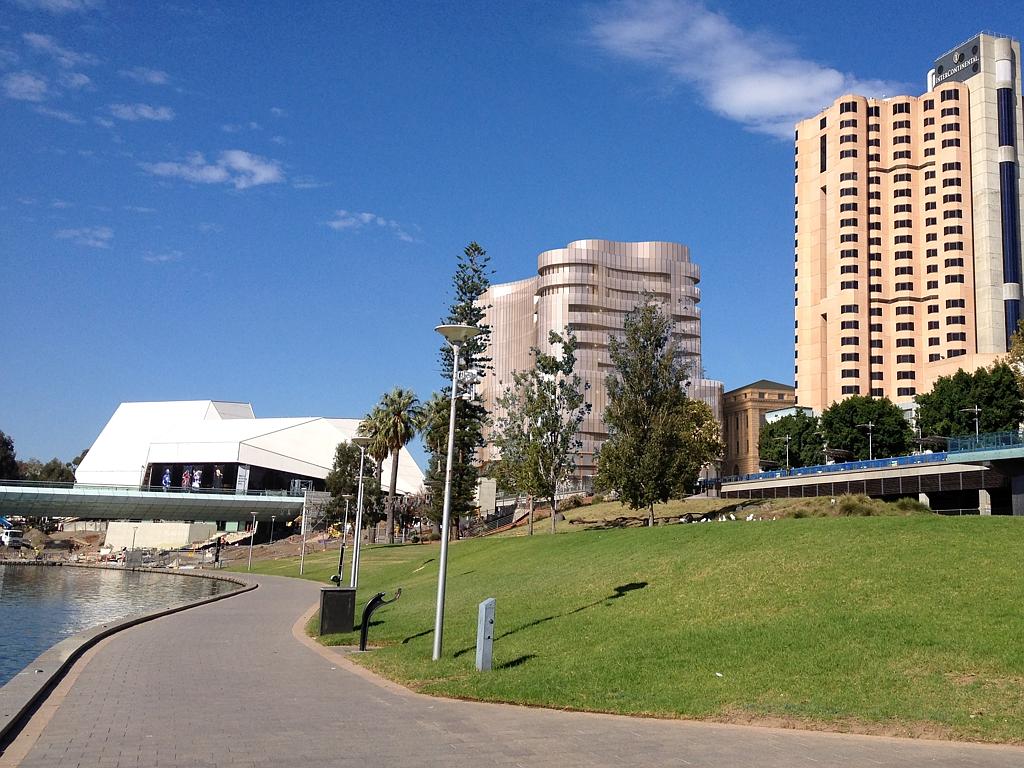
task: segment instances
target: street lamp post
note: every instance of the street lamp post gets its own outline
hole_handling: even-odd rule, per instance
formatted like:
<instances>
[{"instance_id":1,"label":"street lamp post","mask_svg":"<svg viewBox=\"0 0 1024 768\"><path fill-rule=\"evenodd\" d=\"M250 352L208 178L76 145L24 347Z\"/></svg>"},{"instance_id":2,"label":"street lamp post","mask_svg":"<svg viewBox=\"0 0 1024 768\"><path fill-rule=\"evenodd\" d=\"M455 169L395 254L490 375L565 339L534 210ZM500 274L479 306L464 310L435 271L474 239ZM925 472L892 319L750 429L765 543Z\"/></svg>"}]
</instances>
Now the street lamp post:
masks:
<instances>
[{"instance_id":1,"label":"street lamp post","mask_svg":"<svg viewBox=\"0 0 1024 768\"><path fill-rule=\"evenodd\" d=\"M354 528L353 554L350 579L350 588L354 589L358 588L358 575L361 552L361 532L364 497L364 466L366 449L371 442L371 438L357 435L353 437L351 442L360 448L360 461L356 517Z\"/></svg>"},{"instance_id":2,"label":"street lamp post","mask_svg":"<svg viewBox=\"0 0 1024 768\"><path fill-rule=\"evenodd\" d=\"M338 568L338 583L340 587L343 570L343 566L345 547L345 541L348 522L349 504L350 496L345 494L345 510L340 542Z\"/></svg>"},{"instance_id":3,"label":"street lamp post","mask_svg":"<svg viewBox=\"0 0 1024 768\"><path fill-rule=\"evenodd\" d=\"M451 510L451 486L454 452L454 440L459 359L462 345L480 333L480 329L472 326L462 325L442 325L435 328L448 342L453 348L452 384L443 509L437 599L433 643L432 659L436 661L441 657L442 643L447 560Z\"/></svg>"},{"instance_id":4,"label":"street lamp post","mask_svg":"<svg viewBox=\"0 0 1024 768\"><path fill-rule=\"evenodd\" d=\"M787 434L784 436L776 438L777 440L785 442L786 450L786 467L787 473L790 469L790 443L792 438L790 434Z\"/></svg>"},{"instance_id":5,"label":"street lamp post","mask_svg":"<svg viewBox=\"0 0 1024 768\"><path fill-rule=\"evenodd\" d=\"M982 409L976 405L970 408L959 409L959 412L973 414L975 429L976 442L979 437L979 416Z\"/></svg>"},{"instance_id":6,"label":"street lamp post","mask_svg":"<svg viewBox=\"0 0 1024 768\"><path fill-rule=\"evenodd\" d=\"M876 425L869 421L870 422L855 425L859 428L865 428L868 430L869 446L869 460L873 460L873 429Z\"/></svg>"},{"instance_id":7,"label":"street lamp post","mask_svg":"<svg viewBox=\"0 0 1024 768\"><path fill-rule=\"evenodd\" d=\"M247 571L251 571L252 556L253 550L253 544L256 533L257 524L256 521L256 512L252 513L253 520L250 538Z\"/></svg>"},{"instance_id":8,"label":"street lamp post","mask_svg":"<svg viewBox=\"0 0 1024 768\"><path fill-rule=\"evenodd\" d=\"M273 542L274 522L276 518L276 515L271 515L271 523L269 539L269 544L272 546Z\"/></svg>"}]
</instances>

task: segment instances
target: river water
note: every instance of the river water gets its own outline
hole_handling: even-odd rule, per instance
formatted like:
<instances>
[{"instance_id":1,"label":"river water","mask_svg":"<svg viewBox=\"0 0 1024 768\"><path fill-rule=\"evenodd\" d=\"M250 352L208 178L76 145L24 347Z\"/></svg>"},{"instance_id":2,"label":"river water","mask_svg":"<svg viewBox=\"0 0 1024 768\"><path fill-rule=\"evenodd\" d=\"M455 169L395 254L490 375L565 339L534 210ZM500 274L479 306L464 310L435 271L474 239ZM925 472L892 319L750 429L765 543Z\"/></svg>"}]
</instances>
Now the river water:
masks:
<instances>
[{"instance_id":1,"label":"river water","mask_svg":"<svg viewBox=\"0 0 1024 768\"><path fill-rule=\"evenodd\" d=\"M160 573L68 567L24 566L0 566L0 685L4 684L46 650L67 637L93 626L130 615L151 612L183 602L214 595L233 588L232 584L218 580Z\"/></svg>"}]
</instances>

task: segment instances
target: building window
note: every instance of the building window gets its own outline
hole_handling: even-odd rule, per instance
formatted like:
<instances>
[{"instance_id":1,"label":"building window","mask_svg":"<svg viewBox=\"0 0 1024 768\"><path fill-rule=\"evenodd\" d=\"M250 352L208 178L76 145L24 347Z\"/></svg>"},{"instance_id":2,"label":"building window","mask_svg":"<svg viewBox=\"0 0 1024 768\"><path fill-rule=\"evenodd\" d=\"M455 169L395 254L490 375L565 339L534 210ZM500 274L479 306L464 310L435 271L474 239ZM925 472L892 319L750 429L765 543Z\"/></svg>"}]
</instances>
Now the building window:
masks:
<instances>
[{"instance_id":1,"label":"building window","mask_svg":"<svg viewBox=\"0 0 1024 768\"><path fill-rule=\"evenodd\" d=\"M948 162L942 164L942 172L955 171L961 170L961 161L956 161L954 162Z\"/></svg>"},{"instance_id":2,"label":"building window","mask_svg":"<svg viewBox=\"0 0 1024 768\"><path fill-rule=\"evenodd\" d=\"M840 197L852 196L856 196L858 193L858 189L855 187L845 187L840 189Z\"/></svg>"},{"instance_id":3,"label":"building window","mask_svg":"<svg viewBox=\"0 0 1024 768\"><path fill-rule=\"evenodd\" d=\"M857 113L857 101L850 101L848 102L841 102L840 107L840 114L851 113Z\"/></svg>"},{"instance_id":4,"label":"building window","mask_svg":"<svg viewBox=\"0 0 1024 768\"><path fill-rule=\"evenodd\" d=\"M926 290L938 290L938 280L929 280L926 284Z\"/></svg>"},{"instance_id":5,"label":"building window","mask_svg":"<svg viewBox=\"0 0 1024 768\"><path fill-rule=\"evenodd\" d=\"M840 252L840 258L856 258L859 253L857 249L842 249Z\"/></svg>"},{"instance_id":6,"label":"building window","mask_svg":"<svg viewBox=\"0 0 1024 768\"><path fill-rule=\"evenodd\" d=\"M857 264L847 264L841 266L840 270L840 274L854 274L858 273L859 269Z\"/></svg>"},{"instance_id":7,"label":"building window","mask_svg":"<svg viewBox=\"0 0 1024 768\"><path fill-rule=\"evenodd\" d=\"M915 346L915 342L914 338L900 338L896 340L895 347L911 347Z\"/></svg>"},{"instance_id":8,"label":"building window","mask_svg":"<svg viewBox=\"0 0 1024 768\"><path fill-rule=\"evenodd\" d=\"M858 203L854 202L848 202L840 204L840 212L853 212L858 210Z\"/></svg>"},{"instance_id":9,"label":"building window","mask_svg":"<svg viewBox=\"0 0 1024 768\"><path fill-rule=\"evenodd\" d=\"M966 320L965 316L962 315L958 316L948 316L946 319L946 325L966 325Z\"/></svg>"},{"instance_id":10,"label":"building window","mask_svg":"<svg viewBox=\"0 0 1024 768\"><path fill-rule=\"evenodd\" d=\"M840 220L840 227L854 226L858 226L859 223L857 218L845 218Z\"/></svg>"},{"instance_id":11,"label":"building window","mask_svg":"<svg viewBox=\"0 0 1024 768\"><path fill-rule=\"evenodd\" d=\"M902 370L897 372L896 380L912 380L916 379L916 373L911 370Z\"/></svg>"},{"instance_id":12,"label":"building window","mask_svg":"<svg viewBox=\"0 0 1024 768\"><path fill-rule=\"evenodd\" d=\"M902 228L913 228L913 221L909 219L900 219L893 222L893 227L897 229Z\"/></svg>"},{"instance_id":13,"label":"building window","mask_svg":"<svg viewBox=\"0 0 1024 768\"><path fill-rule=\"evenodd\" d=\"M842 134L840 137L840 144L851 143L856 142L858 138L856 134Z\"/></svg>"},{"instance_id":14,"label":"building window","mask_svg":"<svg viewBox=\"0 0 1024 768\"><path fill-rule=\"evenodd\" d=\"M895 315L913 315L915 311L913 305L907 305L903 306L897 306L895 309Z\"/></svg>"},{"instance_id":15,"label":"building window","mask_svg":"<svg viewBox=\"0 0 1024 768\"><path fill-rule=\"evenodd\" d=\"M841 330L859 330L859 320L843 320L840 325Z\"/></svg>"},{"instance_id":16,"label":"building window","mask_svg":"<svg viewBox=\"0 0 1024 768\"><path fill-rule=\"evenodd\" d=\"M860 389L859 385L846 385L841 387L841 393L844 395L856 395L860 393Z\"/></svg>"},{"instance_id":17,"label":"building window","mask_svg":"<svg viewBox=\"0 0 1024 768\"><path fill-rule=\"evenodd\" d=\"M944 118L954 116L959 116L960 112L959 107L949 107L941 109L940 116Z\"/></svg>"},{"instance_id":18,"label":"building window","mask_svg":"<svg viewBox=\"0 0 1024 768\"><path fill-rule=\"evenodd\" d=\"M928 346L936 346L940 344L940 339L937 337L929 337L928 342Z\"/></svg>"},{"instance_id":19,"label":"building window","mask_svg":"<svg viewBox=\"0 0 1024 768\"><path fill-rule=\"evenodd\" d=\"M907 259L911 259L913 256L913 252L909 250L901 250L899 251L895 251L894 254L896 260Z\"/></svg>"},{"instance_id":20,"label":"building window","mask_svg":"<svg viewBox=\"0 0 1024 768\"><path fill-rule=\"evenodd\" d=\"M964 275L962 274L954 274L950 275L945 275L945 284L963 283L965 282Z\"/></svg>"},{"instance_id":21,"label":"building window","mask_svg":"<svg viewBox=\"0 0 1024 768\"><path fill-rule=\"evenodd\" d=\"M858 352L854 352L850 353L841 353L841 362L859 362L860 356Z\"/></svg>"},{"instance_id":22,"label":"building window","mask_svg":"<svg viewBox=\"0 0 1024 768\"><path fill-rule=\"evenodd\" d=\"M960 258L949 258L945 260L944 266L947 268L955 268L957 267L962 268L964 265L964 261L962 257Z\"/></svg>"},{"instance_id":23,"label":"building window","mask_svg":"<svg viewBox=\"0 0 1024 768\"><path fill-rule=\"evenodd\" d=\"M960 147L961 143L959 138L951 138L949 139L943 139L941 143L942 148Z\"/></svg>"},{"instance_id":24,"label":"building window","mask_svg":"<svg viewBox=\"0 0 1024 768\"><path fill-rule=\"evenodd\" d=\"M897 322L896 325L896 332L905 331L914 331L914 322Z\"/></svg>"},{"instance_id":25,"label":"building window","mask_svg":"<svg viewBox=\"0 0 1024 768\"><path fill-rule=\"evenodd\" d=\"M943 249L945 251L960 251L964 250L964 245L962 241L945 242Z\"/></svg>"},{"instance_id":26,"label":"building window","mask_svg":"<svg viewBox=\"0 0 1024 768\"><path fill-rule=\"evenodd\" d=\"M923 137L924 141L930 141L935 139L935 133L933 132L926 132Z\"/></svg>"},{"instance_id":27,"label":"building window","mask_svg":"<svg viewBox=\"0 0 1024 768\"><path fill-rule=\"evenodd\" d=\"M859 285L858 281L855 280L851 281L841 281L840 286L840 290L853 290L858 289Z\"/></svg>"},{"instance_id":28,"label":"building window","mask_svg":"<svg viewBox=\"0 0 1024 768\"><path fill-rule=\"evenodd\" d=\"M946 308L965 308L965 299L947 299L945 303ZM939 309L936 307L936 311Z\"/></svg>"},{"instance_id":29,"label":"building window","mask_svg":"<svg viewBox=\"0 0 1024 768\"><path fill-rule=\"evenodd\" d=\"M907 266L902 266L896 268L894 273L896 276L907 275L913 275L913 267Z\"/></svg>"},{"instance_id":30,"label":"building window","mask_svg":"<svg viewBox=\"0 0 1024 768\"><path fill-rule=\"evenodd\" d=\"M912 190L908 188L904 189L899 189L893 190L892 197L897 198L908 197L912 197Z\"/></svg>"},{"instance_id":31,"label":"building window","mask_svg":"<svg viewBox=\"0 0 1024 768\"><path fill-rule=\"evenodd\" d=\"M953 332L946 334L946 338L947 342L951 342L956 341L966 342L966 332Z\"/></svg>"},{"instance_id":32,"label":"building window","mask_svg":"<svg viewBox=\"0 0 1024 768\"><path fill-rule=\"evenodd\" d=\"M927 324L927 330L938 330L940 326L939 320L930 320Z\"/></svg>"},{"instance_id":33,"label":"building window","mask_svg":"<svg viewBox=\"0 0 1024 768\"><path fill-rule=\"evenodd\" d=\"M923 111L929 111L934 109L934 99L926 99L923 103Z\"/></svg>"},{"instance_id":34,"label":"building window","mask_svg":"<svg viewBox=\"0 0 1024 768\"><path fill-rule=\"evenodd\" d=\"M892 142L894 144L909 144L912 138L908 135L894 136Z\"/></svg>"},{"instance_id":35,"label":"building window","mask_svg":"<svg viewBox=\"0 0 1024 768\"><path fill-rule=\"evenodd\" d=\"M900 103L894 103L892 106L892 114L910 114L910 102L902 102Z\"/></svg>"},{"instance_id":36,"label":"building window","mask_svg":"<svg viewBox=\"0 0 1024 768\"><path fill-rule=\"evenodd\" d=\"M954 357L961 356L966 354L966 350L962 349L952 349L947 351L947 357Z\"/></svg>"},{"instance_id":37,"label":"building window","mask_svg":"<svg viewBox=\"0 0 1024 768\"><path fill-rule=\"evenodd\" d=\"M904 397L902 396L907 396L907 397L916 395L916 388L912 387L902 387L897 389L897 396Z\"/></svg>"},{"instance_id":38,"label":"building window","mask_svg":"<svg viewBox=\"0 0 1024 768\"><path fill-rule=\"evenodd\" d=\"M958 218L963 218L962 209L952 209L944 211L943 219Z\"/></svg>"},{"instance_id":39,"label":"building window","mask_svg":"<svg viewBox=\"0 0 1024 768\"><path fill-rule=\"evenodd\" d=\"M913 354L903 354L897 356L896 360L897 364L913 364L916 360L916 356Z\"/></svg>"},{"instance_id":40,"label":"building window","mask_svg":"<svg viewBox=\"0 0 1024 768\"><path fill-rule=\"evenodd\" d=\"M841 378L860 378L860 373L859 369L841 369Z\"/></svg>"},{"instance_id":41,"label":"building window","mask_svg":"<svg viewBox=\"0 0 1024 768\"><path fill-rule=\"evenodd\" d=\"M941 132L958 132L960 129L960 125L958 121L953 123L943 124L941 127Z\"/></svg>"},{"instance_id":42,"label":"building window","mask_svg":"<svg viewBox=\"0 0 1024 768\"><path fill-rule=\"evenodd\" d=\"M959 100L959 91L955 89L949 89L947 90L942 90L940 94L941 101L944 102L951 100Z\"/></svg>"},{"instance_id":43,"label":"building window","mask_svg":"<svg viewBox=\"0 0 1024 768\"><path fill-rule=\"evenodd\" d=\"M952 235L963 235L963 225L952 225L950 226L945 226L944 229L943 234L947 236Z\"/></svg>"},{"instance_id":44,"label":"building window","mask_svg":"<svg viewBox=\"0 0 1024 768\"><path fill-rule=\"evenodd\" d=\"M933 362L937 361L941 359L941 354L937 353L930 353L928 356L928 362Z\"/></svg>"},{"instance_id":45,"label":"building window","mask_svg":"<svg viewBox=\"0 0 1024 768\"><path fill-rule=\"evenodd\" d=\"M845 119L841 120L839 125L840 129L849 128L856 128L858 124L856 119Z\"/></svg>"},{"instance_id":46,"label":"building window","mask_svg":"<svg viewBox=\"0 0 1024 768\"><path fill-rule=\"evenodd\" d=\"M926 274L933 274L938 272L938 264L928 264L926 267Z\"/></svg>"},{"instance_id":47,"label":"building window","mask_svg":"<svg viewBox=\"0 0 1024 768\"><path fill-rule=\"evenodd\" d=\"M911 150L902 150L893 153L893 160L907 159L911 158Z\"/></svg>"},{"instance_id":48,"label":"building window","mask_svg":"<svg viewBox=\"0 0 1024 768\"><path fill-rule=\"evenodd\" d=\"M840 151L840 159L856 158L858 155L857 149L846 149Z\"/></svg>"},{"instance_id":49,"label":"building window","mask_svg":"<svg viewBox=\"0 0 1024 768\"><path fill-rule=\"evenodd\" d=\"M962 181L960 177L947 177L949 178L944 178L942 184L943 188L959 186L962 186Z\"/></svg>"},{"instance_id":50,"label":"building window","mask_svg":"<svg viewBox=\"0 0 1024 768\"><path fill-rule=\"evenodd\" d=\"M841 346L859 346L859 337L852 336L850 337L841 337Z\"/></svg>"},{"instance_id":51,"label":"building window","mask_svg":"<svg viewBox=\"0 0 1024 768\"><path fill-rule=\"evenodd\" d=\"M880 117L880 106L870 106L868 109L868 117Z\"/></svg>"}]
</instances>

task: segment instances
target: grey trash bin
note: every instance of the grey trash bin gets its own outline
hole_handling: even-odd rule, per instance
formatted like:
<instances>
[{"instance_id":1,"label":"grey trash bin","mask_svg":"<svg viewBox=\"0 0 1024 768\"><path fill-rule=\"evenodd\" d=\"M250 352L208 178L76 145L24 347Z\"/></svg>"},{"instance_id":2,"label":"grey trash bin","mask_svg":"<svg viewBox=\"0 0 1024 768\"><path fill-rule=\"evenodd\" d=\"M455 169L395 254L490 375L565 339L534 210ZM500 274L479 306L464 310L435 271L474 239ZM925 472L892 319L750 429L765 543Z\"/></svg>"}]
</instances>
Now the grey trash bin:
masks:
<instances>
[{"instance_id":1,"label":"grey trash bin","mask_svg":"<svg viewBox=\"0 0 1024 768\"><path fill-rule=\"evenodd\" d=\"M325 587L321 589L320 608L319 635L353 632L354 621L356 590L351 588Z\"/></svg>"}]
</instances>

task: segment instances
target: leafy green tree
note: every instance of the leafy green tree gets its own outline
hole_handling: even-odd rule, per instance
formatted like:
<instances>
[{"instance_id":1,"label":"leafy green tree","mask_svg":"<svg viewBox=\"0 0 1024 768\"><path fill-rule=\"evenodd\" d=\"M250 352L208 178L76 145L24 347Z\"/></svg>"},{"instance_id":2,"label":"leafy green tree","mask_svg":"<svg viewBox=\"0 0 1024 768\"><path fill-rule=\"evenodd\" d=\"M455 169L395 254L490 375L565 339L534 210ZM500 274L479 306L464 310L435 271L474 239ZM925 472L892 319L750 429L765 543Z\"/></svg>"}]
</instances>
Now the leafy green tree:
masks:
<instances>
[{"instance_id":1,"label":"leafy green tree","mask_svg":"<svg viewBox=\"0 0 1024 768\"><path fill-rule=\"evenodd\" d=\"M819 419L802 411L797 411L761 428L759 442L759 455L762 461L771 462L780 467L786 466L786 438L789 437L789 466L795 468L815 465L824 463L823 442L820 432Z\"/></svg>"},{"instance_id":2,"label":"leafy green tree","mask_svg":"<svg viewBox=\"0 0 1024 768\"><path fill-rule=\"evenodd\" d=\"M13 439L0 430L0 480L16 480L20 479L20 474Z\"/></svg>"},{"instance_id":3,"label":"leafy green tree","mask_svg":"<svg viewBox=\"0 0 1024 768\"><path fill-rule=\"evenodd\" d=\"M379 457L382 453L391 457L391 473L387 503L387 526L386 543L394 543L394 532L398 473L400 452L415 436L419 419L419 400L412 391L396 387L392 391L383 395L380 402L364 421L360 428L373 438L374 443L371 447Z\"/></svg>"},{"instance_id":4,"label":"leafy green tree","mask_svg":"<svg viewBox=\"0 0 1024 768\"><path fill-rule=\"evenodd\" d=\"M478 243L470 242L459 256L452 282L454 298L442 323L468 325L479 328L481 333L461 346L459 371L471 375L481 375L490 368L490 358L487 353L490 342L490 327L483 322L486 306L480 303L480 298L490 286L490 257ZM473 392L468 400L458 399L456 405L456 426L452 474L451 511L453 518L457 519L473 512L479 471L476 461L476 452L483 443L483 431L489 418L481 399ZM437 522L442 517L444 477L446 468L453 351L450 345L446 343L440 347L440 371L444 384L439 394L428 401L427 409L431 432L425 441L430 454L425 484L430 494L431 510L425 514ZM470 391L460 385L460 395Z\"/></svg>"},{"instance_id":5,"label":"leafy green tree","mask_svg":"<svg viewBox=\"0 0 1024 768\"><path fill-rule=\"evenodd\" d=\"M596 487L616 491L621 502L635 509L648 509L648 525L654 525L654 504L691 492L703 466L720 458L723 451L718 424L708 406L702 402L688 399L685 393L687 370L680 362L677 345L672 336L673 322L649 296L625 316L623 337L610 336L609 353L615 371L606 378L608 405L603 417L610 435L599 450Z\"/></svg>"},{"instance_id":6,"label":"leafy green tree","mask_svg":"<svg viewBox=\"0 0 1024 768\"><path fill-rule=\"evenodd\" d=\"M869 432L875 458L905 455L911 451L913 433L900 408L886 398L873 398L855 395L835 403L825 410L820 417L821 432L828 448L848 450L852 453L855 460L869 459ZM873 424L870 430L864 426L869 423Z\"/></svg>"},{"instance_id":7,"label":"leafy green tree","mask_svg":"<svg viewBox=\"0 0 1024 768\"><path fill-rule=\"evenodd\" d=\"M44 463L34 458L19 463L19 470L21 479L34 482L71 483L75 482L74 470L71 464L66 464L56 457Z\"/></svg>"},{"instance_id":8,"label":"leafy green tree","mask_svg":"<svg viewBox=\"0 0 1024 768\"><path fill-rule=\"evenodd\" d=\"M1024 317L1018 322L1018 328L1011 338L1010 348L1006 356L1003 360L1011 369L1015 376L1019 390L1024 392Z\"/></svg>"},{"instance_id":9,"label":"leafy green tree","mask_svg":"<svg viewBox=\"0 0 1024 768\"><path fill-rule=\"evenodd\" d=\"M360 449L351 442L344 441L339 443L336 449L333 465L325 481L326 489L332 496L330 517L340 519L345 508L345 497L356 498L358 489L360 461ZM382 495L380 484L375 477L375 462L368 456L363 465L364 489L364 505L376 509Z\"/></svg>"},{"instance_id":10,"label":"leafy green tree","mask_svg":"<svg viewBox=\"0 0 1024 768\"><path fill-rule=\"evenodd\" d=\"M961 369L955 375L937 378L930 392L916 396L918 407L917 417L922 436L949 436L973 435L975 430L974 413L965 410L979 407L978 428L980 432L1015 431L1024 417L1023 392L1014 370L1008 362L1000 362L988 368L981 368L969 373Z\"/></svg>"},{"instance_id":11,"label":"leafy green tree","mask_svg":"<svg viewBox=\"0 0 1024 768\"><path fill-rule=\"evenodd\" d=\"M575 471L577 454L582 445L578 432L584 419L592 407L585 400L585 392L589 388L575 371L576 338L568 329L563 335L550 331L548 342L552 347L561 346L561 357L533 349L535 364L531 370L514 372L512 385L507 388L499 400L500 415L497 419L492 439L500 454L496 474L522 491L545 499L551 507L551 529L555 532L558 487ZM510 467L513 461L526 466Z\"/></svg>"}]
</instances>

